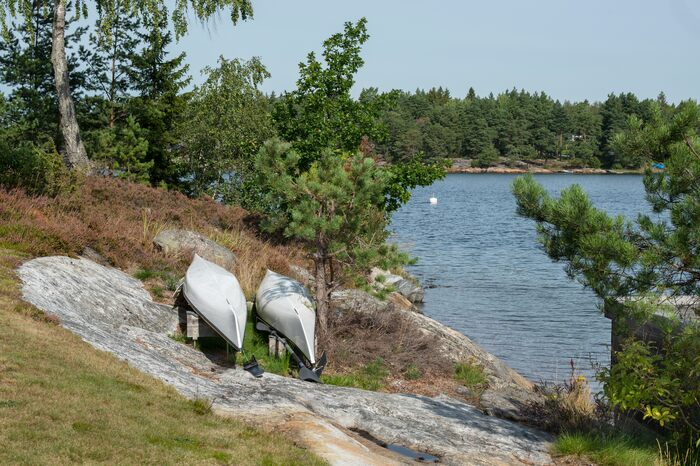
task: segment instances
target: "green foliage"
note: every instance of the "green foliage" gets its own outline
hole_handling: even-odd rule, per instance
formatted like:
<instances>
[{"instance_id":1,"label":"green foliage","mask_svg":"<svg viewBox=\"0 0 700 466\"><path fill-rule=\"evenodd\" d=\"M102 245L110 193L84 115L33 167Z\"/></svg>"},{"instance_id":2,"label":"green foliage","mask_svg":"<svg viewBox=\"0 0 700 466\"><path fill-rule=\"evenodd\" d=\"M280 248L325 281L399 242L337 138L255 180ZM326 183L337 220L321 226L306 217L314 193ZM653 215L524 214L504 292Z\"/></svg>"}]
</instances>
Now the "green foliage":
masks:
<instances>
[{"instance_id":1,"label":"green foliage","mask_svg":"<svg viewBox=\"0 0 700 466\"><path fill-rule=\"evenodd\" d=\"M623 410L641 410L644 418L663 426L682 431L684 435L688 433L697 438L700 431L700 407L698 403L700 396L700 332L698 328L688 327L678 333L669 334L661 347L655 347L651 343L630 339L616 355L616 362L611 368L602 370L600 378L605 384L605 392L611 403Z\"/></svg>"},{"instance_id":2,"label":"green foliage","mask_svg":"<svg viewBox=\"0 0 700 466\"><path fill-rule=\"evenodd\" d=\"M460 362L455 364L454 370L455 370L454 376L457 381L469 388L482 388L488 383L482 367L479 366L471 362Z\"/></svg>"},{"instance_id":3,"label":"green foliage","mask_svg":"<svg viewBox=\"0 0 700 466\"><path fill-rule=\"evenodd\" d=\"M393 212L409 200L413 189L418 186L426 186L431 184L437 180L444 178L449 163L446 159L430 163L422 162L420 154L417 157L411 160L396 164L391 165L386 169L388 173L388 178L384 192L385 196L384 206L387 212Z\"/></svg>"},{"instance_id":4,"label":"green foliage","mask_svg":"<svg viewBox=\"0 0 700 466\"><path fill-rule=\"evenodd\" d=\"M606 312L621 319L643 322L662 306L653 304L671 295L700 296L700 257L697 253L700 241L700 191L696 188L700 182L700 110L694 101L682 103L673 119L667 123L656 117L648 126L633 123L628 133L618 138L617 146L631 152L630 158L644 152L653 159L664 158L668 167L662 172L647 171L644 181L648 199L655 213L664 215L655 219L641 214L634 225L620 216L614 218L595 208L581 188L575 185L562 191L558 199L552 199L532 177L519 177L513 185L519 213L536 221L544 249L552 259L566 261L568 274L593 290L603 301ZM623 410L641 411L646 418L675 433L679 439L697 438L700 431L700 376L698 372L700 344L700 326L689 321L685 326L669 324L662 342L651 347L649 342L630 340L616 356L618 362L610 369L602 372L601 377L605 384L605 391L613 405Z\"/></svg>"},{"instance_id":5,"label":"green foliage","mask_svg":"<svg viewBox=\"0 0 700 466\"><path fill-rule=\"evenodd\" d=\"M647 466L655 466L659 464L657 449L657 443L639 437L621 433L591 433L574 432L563 434L557 437L554 447L554 452L559 455L575 455L585 457L601 466L626 466L630 465Z\"/></svg>"},{"instance_id":6,"label":"green foliage","mask_svg":"<svg viewBox=\"0 0 700 466\"><path fill-rule=\"evenodd\" d=\"M177 120L186 107L187 96L181 95L181 91L189 84L191 79L188 74L188 65L184 64L185 56L184 52L172 58L168 58L168 48L172 42L172 35L167 29L167 22L163 19L145 32L140 32L137 36L144 45L142 49L130 56L130 64L128 73L132 88L137 92L137 96L129 100L127 111L133 115L144 132L143 136L148 142L148 151L146 160L154 162L150 171L150 178L153 185L162 183L178 185L180 176L177 165L173 163L173 148L178 142L176 131Z\"/></svg>"},{"instance_id":7,"label":"green foliage","mask_svg":"<svg viewBox=\"0 0 700 466\"><path fill-rule=\"evenodd\" d=\"M30 142L23 142L17 147L9 147L7 141L0 139L0 185L8 188L20 187L33 194L42 194L52 196L71 191L75 188L77 182L75 175L66 168L52 141L47 141L40 145L36 145Z\"/></svg>"},{"instance_id":8,"label":"green foliage","mask_svg":"<svg viewBox=\"0 0 700 466\"><path fill-rule=\"evenodd\" d=\"M291 369L291 358L289 353L285 353L284 357L278 358L269 355L268 338L268 334L260 332L255 328L255 320L252 315L249 315L244 336L244 342L245 356L248 357L254 356L262 368L267 372L285 376L289 376Z\"/></svg>"},{"instance_id":9,"label":"green foliage","mask_svg":"<svg viewBox=\"0 0 700 466\"><path fill-rule=\"evenodd\" d=\"M275 106L274 115L280 137L291 143L296 152L301 156L300 167L304 170L323 156L325 149L356 152L364 135L374 141L383 139L385 130L378 120L379 113L391 102L392 94L364 93L363 99L355 100L350 95L355 75L364 63L360 55L361 47L369 38L366 28L366 19L362 18L356 24L345 22L344 32L333 35L323 43L323 63L318 60L313 52L308 54L306 62L299 65L300 74L295 91L283 95Z\"/></svg>"},{"instance_id":10,"label":"green foliage","mask_svg":"<svg viewBox=\"0 0 700 466\"><path fill-rule=\"evenodd\" d=\"M417 380L423 377L423 374L419 367L413 363L412 363L407 366L407 367L404 373L404 377L405 376L407 380Z\"/></svg>"},{"instance_id":11,"label":"green foliage","mask_svg":"<svg viewBox=\"0 0 700 466\"><path fill-rule=\"evenodd\" d=\"M389 376L389 371L386 367L384 362L381 358L377 358L361 368L348 374L338 375L323 375L322 380L325 384L360 388L365 390L376 391L381 390L385 386L387 377Z\"/></svg>"},{"instance_id":12,"label":"green foliage","mask_svg":"<svg viewBox=\"0 0 700 466\"><path fill-rule=\"evenodd\" d=\"M122 178L138 182L149 182L149 172L154 164L154 160L148 160L148 142L144 136L144 132L140 127L133 116L129 116L124 122L115 127L102 129L89 133L89 145L94 160L103 161L112 172Z\"/></svg>"},{"instance_id":13,"label":"green foliage","mask_svg":"<svg viewBox=\"0 0 700 466\"><path fill-rule=\"evenodd\" d=\"M89 49L81 48L82 58L88 67L87 80L90 89L99 93L107 103L110 128L125 115L124 105L131 87L130 72L130 57L134 56L139 39L136 35L139 27L138 18L133 18L125 8L127 2L123 0L111 0L110 5L111 17L101 8L98 12L98 18L95 25L96 32L90 34L89 41ZM106 26L109 30L105 31Z\"/></svg>"},{"instance_id":14,"label":"green foliage","mask_svg":"<svg viewBox=\"0 0 700 466\"><path fill-rule=\"evenodd\" d=\"M206 193L216 197L224 196L225 201L250 207L254 200L251 195L256 193L252 180L253 160L265 140L274 135L274 128L267 99L258 88L262 81L270 75L257 57L244 62L237 59L227 60L221 57L217 68L206 67L203 72L206 77L205 83L193 91L181 118L177 133L182 145L180 162L183 166L182 171L191 179L189 192L195 195Z\"/></svg>"},{"instance_id":15,"label":"green foliage","mask_svg":"<svg viewBox=\"0 0 700 466\"><path fill-rule=\"evenodd\" d=\"M204 415L208 415L212 414L212 407L213 401L205 398L197 398L188 401L193 412L198 415L202 416Z\"/></svg>"},{"instance_id":16,"label":"green foliage","mask_svg":"<svg viewBox=\"0 0 700 466\"><path fill-rule=\"evenodd\" d=\"M9 23L4 40L0 40L0 83L7 91L7 101L6 112L3 118L3 127L13 131L2 135L13 141L9 144L15 147L26 142L41 146L48 138L56 142L61 141L59 131L57 98L51 61L53 9L49 2L34 2L28 10L23 12L21 24ZM79 43L84 32L85 28L73 28L72 33L66 36L66 49L69 70L72 77L71 83L74 95L81 97L85 88L85 75L80 68L80 57L74 50L75 44ZM69 21L67 27L72 27Z\"/></svg>"},{"instance_id":17,"label":"green foliage","mask_svg":"<svg viewBox=\"0 0 700 466\"><path fill-rule=\"evenodd\" d=\"M493 145L494 144L489 144L476 157L472 162L472 167L486 168L494 165L498 162L499 154L497 150Z\"/></svg>"},{"instance_id":18,"label":"green foliage","mask_svg":"<svg viewBox=\"0 0 700 466\"><path fill-rule=\"evenodd\" d=\"M376 206L383 205L387 174L370 159L358 154L333 153L329 150L305 172L300 169L301 155L291 148L290 144L272 140L265 143L258 155L255 164L259 182L266 193L266 206L278 206L270 210L263 224L266 229L283 231L285 236L303 241L314 251L320 243L325 254L344 264L351 265L377 259L377 255L389 255L397 252L384 244L387 234L385 230L387 222L384 211Z\"/></svg>"},{"instance_id":19,"label":"green foliage","mask_svg":"<svg viewBox=\"0 0 700 466\"><path fill-rule=\"evenodd\" d=\"M346 270L363 271L375 264L396 265L407 258L397 247L386 245L388 218L383 208L388 178L386 171L378 167L373 160L359 153L351 154L326 150L320 159L314 162L305 170L300 169L302 156L285 143L270 139L262 148L256 158L255 165L258 185L264 194L263 203L268 208L261 226L270 231L277 231L303 244L315 262L314 273L316 284L316 328L318 339L323 345L327 334L330 292L335 285L337 264L341 264Z\"/></svg>"},{"instance_id":20,"label":"green foliage","mask_svg":"<svg viewBox=\"0 0 700 466\"><path fill-rule=\"evenodd\" d=\"M396 104L382 112L381 121L388 129L386 141L376 141L378 152L393 162L414 158L419 151L427 158L456 157L471 159L474 166L488 166L499 157L507 157L513 160L550 159L573 160L568 165L572 167L593 167L618 165L627 168L637 168L647 160L629 158L616 148L614 143L615 135L627 127L629 117L633 116L646 124L654 120L654 106L658 107L660 118L667 122L677 110L663 99L640 101L631 94L612 95L603 103L556 101L544 93L509 90L496 96L478 97L472 88L465 99L453 98L444 88L433 88L429 90L417 90L413 93L401 92L395 94Z\"/></svg>"}]
</instances>

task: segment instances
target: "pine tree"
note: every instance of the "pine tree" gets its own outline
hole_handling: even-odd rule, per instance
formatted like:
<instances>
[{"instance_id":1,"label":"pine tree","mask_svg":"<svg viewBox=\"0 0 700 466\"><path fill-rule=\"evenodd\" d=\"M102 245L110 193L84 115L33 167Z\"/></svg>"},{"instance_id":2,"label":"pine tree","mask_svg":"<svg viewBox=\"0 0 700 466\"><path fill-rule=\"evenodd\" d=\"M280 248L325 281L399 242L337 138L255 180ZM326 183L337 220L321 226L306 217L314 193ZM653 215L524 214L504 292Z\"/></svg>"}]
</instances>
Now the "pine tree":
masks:
<instances>
[{"instance_id":1,"label":"pine tree","mask_svg":"<svg viewBox=\"0 0 700 466\"><path fill-rule=\"evenodd\" d=\"M461 156L466 158L473 159L478 157L488 148L492 146L492 139L488 124L482 113L480 102L476 101L468 101L464 107L462 116L463 124L463 138L461 146Z\"/></svg>"},{"instance_id":2,"label":"pine tree","mask_svg":"<svg viewBox=\"0 0 700 466\"><path fill-rule=\"evenodd\" d=\"M314 262L317 340L321 348L327 342L330 301L330 295L337 283L335 262L350 267L365 268L374 263L382 263L384 267L404 262L406 257L395 248L385 245L387 220L386 212L381 208L389 174L377 166L373 159L364 157L361 153L349 154L326 149L326 154L316 160L307 171L299 172L302 155L293 150L290 144L271 139L263 146L256 160L259 183L264 186L268 197L267 205L280 206L270 211L263 226L274 231L282 230L285 236L295 239L305 246Z\"/></svg>"},{"instance_id":3,"label":"pine tree","mask_svg":"<svg viewBox=\"0 0 700 466\"><path fill-rule=\"evenodd\" d=\"M108 20L103 12L99 15L96 25L96 31L90 34L89 41L90 49L83 49L83 59L88 65L88 84L91 90L100 93L107 105L108 121L108 127L113 128L118 121L126 118L125 102L132 88L130 71L131 61L140 38L136 35L139 29L139 21L131 16L125 6L125 0L111 0L109 7L114 13L114 17Z\"/></svg>"},{"instance_id":4,"label":"pine tree","mask_svg":"<svg viewBox=\"0 0 700 466\"><path fill-rule=\"evenodd\" d=\"M591 289L600 299L606 314L616 317L617 322L642 323L650 319L660 310L670 310L663 304L677 296L690 297L698 315L697 304L700 299L700 232L700 108L693 100L682 104L671 122L664 121L657 110L657 119L646 125L636 115L631 130L615 138L615 153L633 158L641 155L651 160L667 162L663 172L646 171L644 185L654 215L640 215L634 223L619 216L613 217L594 206L578 184L563 190L558 198L553 198L530 176L518 178L513 186L519 214L535 220L545 252L553 259L566 262L568 275ZM700 436L700 325L691 318L684 327L673 319L660 330L662 334L655 342L635 340L633 326L620 325L616 330L625 341L622 351L615 355L616 363L601 374L608 401L623 411L640 411L644 417L671 431L675 438L695 443Z\"/></svg>"},{"instance_id":5,"label":"pine tree","mask_svg":"<svg viewBox=\"0 0 700 466\"><path fill-rule=\"evenodd\" d=\"M172 34L167 29L167 22L163 20L146 32L139 32L138 37L145 47L129 56L130 63L128 77L137 96L130 100L129 109L142 129L148 142L148 151L146 159L153 162L150 177L153 184L165 183L170 184L177 184L179 180L173 160L173 147L177 141L174 131L178 117L184 110L186 98L179 93L189 84L191 79L188 74L189 65L184 64L185 52L181 53L173 58L169 58L168 46L172 43Z\"/></svg>"}]
</instances>

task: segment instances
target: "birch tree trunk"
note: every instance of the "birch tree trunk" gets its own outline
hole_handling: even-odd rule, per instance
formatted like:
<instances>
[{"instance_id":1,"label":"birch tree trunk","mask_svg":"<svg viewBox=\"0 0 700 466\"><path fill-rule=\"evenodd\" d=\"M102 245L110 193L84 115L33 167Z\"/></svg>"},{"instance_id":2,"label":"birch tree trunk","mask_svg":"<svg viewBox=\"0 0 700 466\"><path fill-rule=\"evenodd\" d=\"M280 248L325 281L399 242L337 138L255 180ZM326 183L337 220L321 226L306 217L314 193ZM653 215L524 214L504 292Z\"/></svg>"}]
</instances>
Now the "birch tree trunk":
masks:
<instances>
[{"instance_id":1,"label":"birch tree trunk","mask_svg":"<svg viewBox=\"0 0 700 466\"><path fill-rule=\"evenodd\" d=\"M79 126L77 121L74 103L71 94L68 71L68 67L65 49L65 30L66 0L54 0L54 12L52 38L52 50L51 57L54 73L55 85L57 93L60 118L60 128L64 140L65 162L69 168L88 172L90 165L86 151L81 139Z\"/></svg>"}]
</instances>

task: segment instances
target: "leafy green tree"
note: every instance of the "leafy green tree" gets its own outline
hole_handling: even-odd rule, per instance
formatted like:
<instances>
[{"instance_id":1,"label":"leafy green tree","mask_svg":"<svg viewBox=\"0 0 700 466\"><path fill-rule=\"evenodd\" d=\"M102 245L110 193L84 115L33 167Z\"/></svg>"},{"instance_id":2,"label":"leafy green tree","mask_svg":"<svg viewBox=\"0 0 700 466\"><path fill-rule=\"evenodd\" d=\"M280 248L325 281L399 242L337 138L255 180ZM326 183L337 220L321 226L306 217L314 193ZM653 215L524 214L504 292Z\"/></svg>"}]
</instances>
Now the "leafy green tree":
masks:
<instances>
[{"instance_id":1,"label":"leafy green tree","mask_svg":"<svg viewBox=\"0 0 700 466\"><path fill-rule=\"evenodd\" d=\"M402 161L401 163L389 165L386 169L387 173L387 182L384 189L384 200L380 207L389 214L395 211L409 200L413 189L419 186L427 186L431 184L435 181L444 177L450 162L446 159L440 159L426 163L423 156L419 153L414 158Z\"/></svg>"},{"instance_id":2,"label":"leafy green tree","mask_svg":"<svg viewBox=\"0 0 700 466\"><path fill-rule=\"evenodd\" d=\"M337 152L354 153L360 148L363 138L373 142L382 142L387 133L386 128L379 117L397 97L399 93L380 94L374 89L366 90L358 101L349 94L357 72L364 62L360 55L361 47L369 38L366 28L366 19L362 18L356 23L346 22L342 33L335 34L323 43L323 55L325 66L317 60L313 52L308 55L306 63L300 63L300 77L295 91L283 95L275 106L273 114L280 137L289 142L299 155L299 172L303 173L322 157L331 156ZM445 175L444 163L423 163L422 159L410 158L411 164L403 164L395 169L397 174L390 179L397 183L405 181L410 184L387 186L384 198L376 208L393 210L410 197L410 189L416 186L412 181L419 180L421 184L429 184ZM449 93L441 89L435 92L434 98L441 101L449 101ZM407 173L399 173L405 169Z\"/></svg>"},{"instance_id":3,"label":"leafy green tree","mask_svg":"<svg viewBox=\"0 0 700 466\"><path fill-rule=\"evenodd\" d=\"M69 167L85 170L89 169L89 161L81 137L72 94L68 62L66 55L66 15L68 7L68 0L0 0L0 28L7 41L9 35L8 18L21 16L30 32L34 33L33 14L37 7L46 13L53 4L51 63L53 67L60 119L60 127L65 148L65 159ZM207 20L224 8L229 8L231 20L234 24L240 19L244 20L253 15L250 0L176 0L172 16L175 31L178 38L187 31L186 15L191 11L199 20ZM96 0L95 5L102 18L100 24L102 31L109 37L112 24L118 16L119 11L126 11L135 17L139 17L148 25L158 24L167 19L164 0L147 0L123 2L124 10L116 9L114 0ZM76 0L74 9L76 18L87 15L88 9L85 0Z\"/></svg>"},{"instance_id":4,"label":"leafy green tree","mask_svg":"<svg viewBox=\"0 0 700 466\"><path fill-rule=\"evenodd\" d=\"M274 126L269 109L269 102L258 87L269 74L258 57L244 62L238 59L228 60L221 57L217 68L206 67L203 72L206 77L204 84L194 90L181 118L177 133L181 146L183 170L191 180L189 192L195 195L207 193L215 197L223 197L226 201L250 207L255 200L249 195L257 193L252 177L254 159L263 142L274 135Z\"/></svg>"},{"instance_id":5,"label":"leafy green tree","mask_svg":"<svg viewBox=\"0 0 700 466\"><path fill-rule=\"evenodd\" d=\"M494 144L490 144L481 151L477 157L473 159L472 164L473 167L486 168L494 165L498 162L499 158L499 154L497 150L493 145Z\"/></svg>"},{"instance_id":6,"label":"leafy green tree","mask_svg":"<svg viewBox=\"0 0 700 466\"><path fill-rule=\"evenodd\" d=\"M517 178L513 186L519 213L536 221L543 246L550 258L566 262L568 274L593 290L602 301L606 313L624 321L643 322L660 308L656 303L674 296L689 296L700 300L700 191L700 136L700 109L694 101L687 101L682 105L670 123L659 119L650 124L634 126L626 135L616 137L616 153L636 153L642 151L652 160L666 160L667 169L659 173L648 170L644 179L648 200L657 216L640 215L634 224L621 216L613 217L594 207L578 185L563 190L559 199L551 198L532 177ZM631 329L619 328L628 342L616 356L616 363L602 373L606 395L612 404L622 410L635 410L685 439L700 438L700 326L691 320L684 328L672 324L659 343L632 339Z\"/></svg>"},{"instance_id":7,"label":"leafy green tree","mask_svg":"<svg viewBox=\"0 0 700 466\"><path fill-rule=\"evenodd\" d=\"M380 143L387 131L378 118L381 111L393 100L393 94L385 94L361 100L352 99L350 92L355 80L355 75L365 62L360 55L361 47L369 38L366 28L366 19L362 18L356 23L346 22L343 33L334 34L323 43L323 63L318 60L315 53L309 53L305 63L299 64L300 76L297 82L297 89L282 96L275 107L274 116L279 134L284 140L289 141L301 156L300 163L302 168L308 167L326 153L327 147L353 153L358 149L363 136Z\"/></svg>"},{"instance_id":8,"label":"leafy green tree","mask_svg":"<svg viewBox=\"0 0 700 466\"><path fill-rule=\"evenodd\" d=\"M271 210L263 225L267 230L282 231L286 237L302 242L307 248L314 262L317 334L319 345L325 345L328 333L330 294L336 284L333 263L337 262L349 267L366 266L381 261L399 261L406 257L385 244L387 219L385 212L376 207L383 204L385 188L387 184L387 172L378 167L374 160L360 154L339 153L329 149L306 170L300 170L302 156L287 143L283 143L278 140L270 140L264 144L256 159L256 168L260 183L264 185L269 205L279 207Z\"/></svg>"}]
</instances>

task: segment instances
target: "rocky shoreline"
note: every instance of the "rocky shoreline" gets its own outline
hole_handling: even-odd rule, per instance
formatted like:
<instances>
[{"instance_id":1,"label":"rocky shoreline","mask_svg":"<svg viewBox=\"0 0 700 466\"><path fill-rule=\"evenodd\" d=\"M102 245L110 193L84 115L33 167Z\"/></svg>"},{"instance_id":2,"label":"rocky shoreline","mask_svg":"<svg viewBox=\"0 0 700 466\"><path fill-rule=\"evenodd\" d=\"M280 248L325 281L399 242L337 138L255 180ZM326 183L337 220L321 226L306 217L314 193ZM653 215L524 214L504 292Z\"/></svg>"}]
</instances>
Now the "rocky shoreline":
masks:
<instances>
[{"instance_id":1,"label":"rocky shoreline","mask_svg":"<svg viewBox=\"0 0 700 466\"><path fill-rule=\"evenodd\" d=\"M372 392L350 388L311 384L290 378L269 374L258 380L241 369L220 366L204 353L174 340L168 336L175 328L178 317L171 307L155 303L139 281L116 269L100 265L87 259L56 256L31 260L20 267L24 299L44 311L59 318L61 324L97 348L111 353L138 369L153 376L174 387L186 397L209 399L216 413L246 419L266 429L280 430L333 464L408 464L408 458L379 447L359 434L366 433L382 442L399 445L436 456L445 464L551 464L549 435L511 421L488 415L475 407L443 395L430 397L408 394ZM416 319L417 324L442 338L444 350L472 355L483 365L493 387L487 399L500 397L517 405L530 390L527 382L495 357L487 353L464 336L418 313L405 311ZM353 299L362 299L364 311L369 312L367 296L355 295Z\"/></svg>"},{"instance_id":2,"label":"rocky shoreline","mask_svg":"<svg viewBox=\"0 0 700 466\"><path fill-rule=\"evenodd\" d=\"M591 168L571 169L554 169L538 167L524 168L496 167L481 168L469 167L459 168L461 167L452 167L447 170L448 173L458 173L481 174L487 173L494 174L582 174L608 174L612 175L631 174L639 174L642 172L630 170L612 170Z\"/></svg>"},{"instance_id":3,"label":"rocky shoreline","mask_svg":"<svg viewBox=\"0 0 700 466\"><path fill-rule=\"evenodd\" d=\"M549 165L543 160L537 160L532 163L521 161L517 161L512 164L515 166L508 166L501 163L491 167L484 168L471 166L472 161L469 159L454 159L451 166L447 170L448 173L489 174L568 174L593 175L608 174L612 175L635 174L643 174L643 169L622 169L582 168L567 168L563 166L553 166Z\"/></svg>"}]
</instances>

